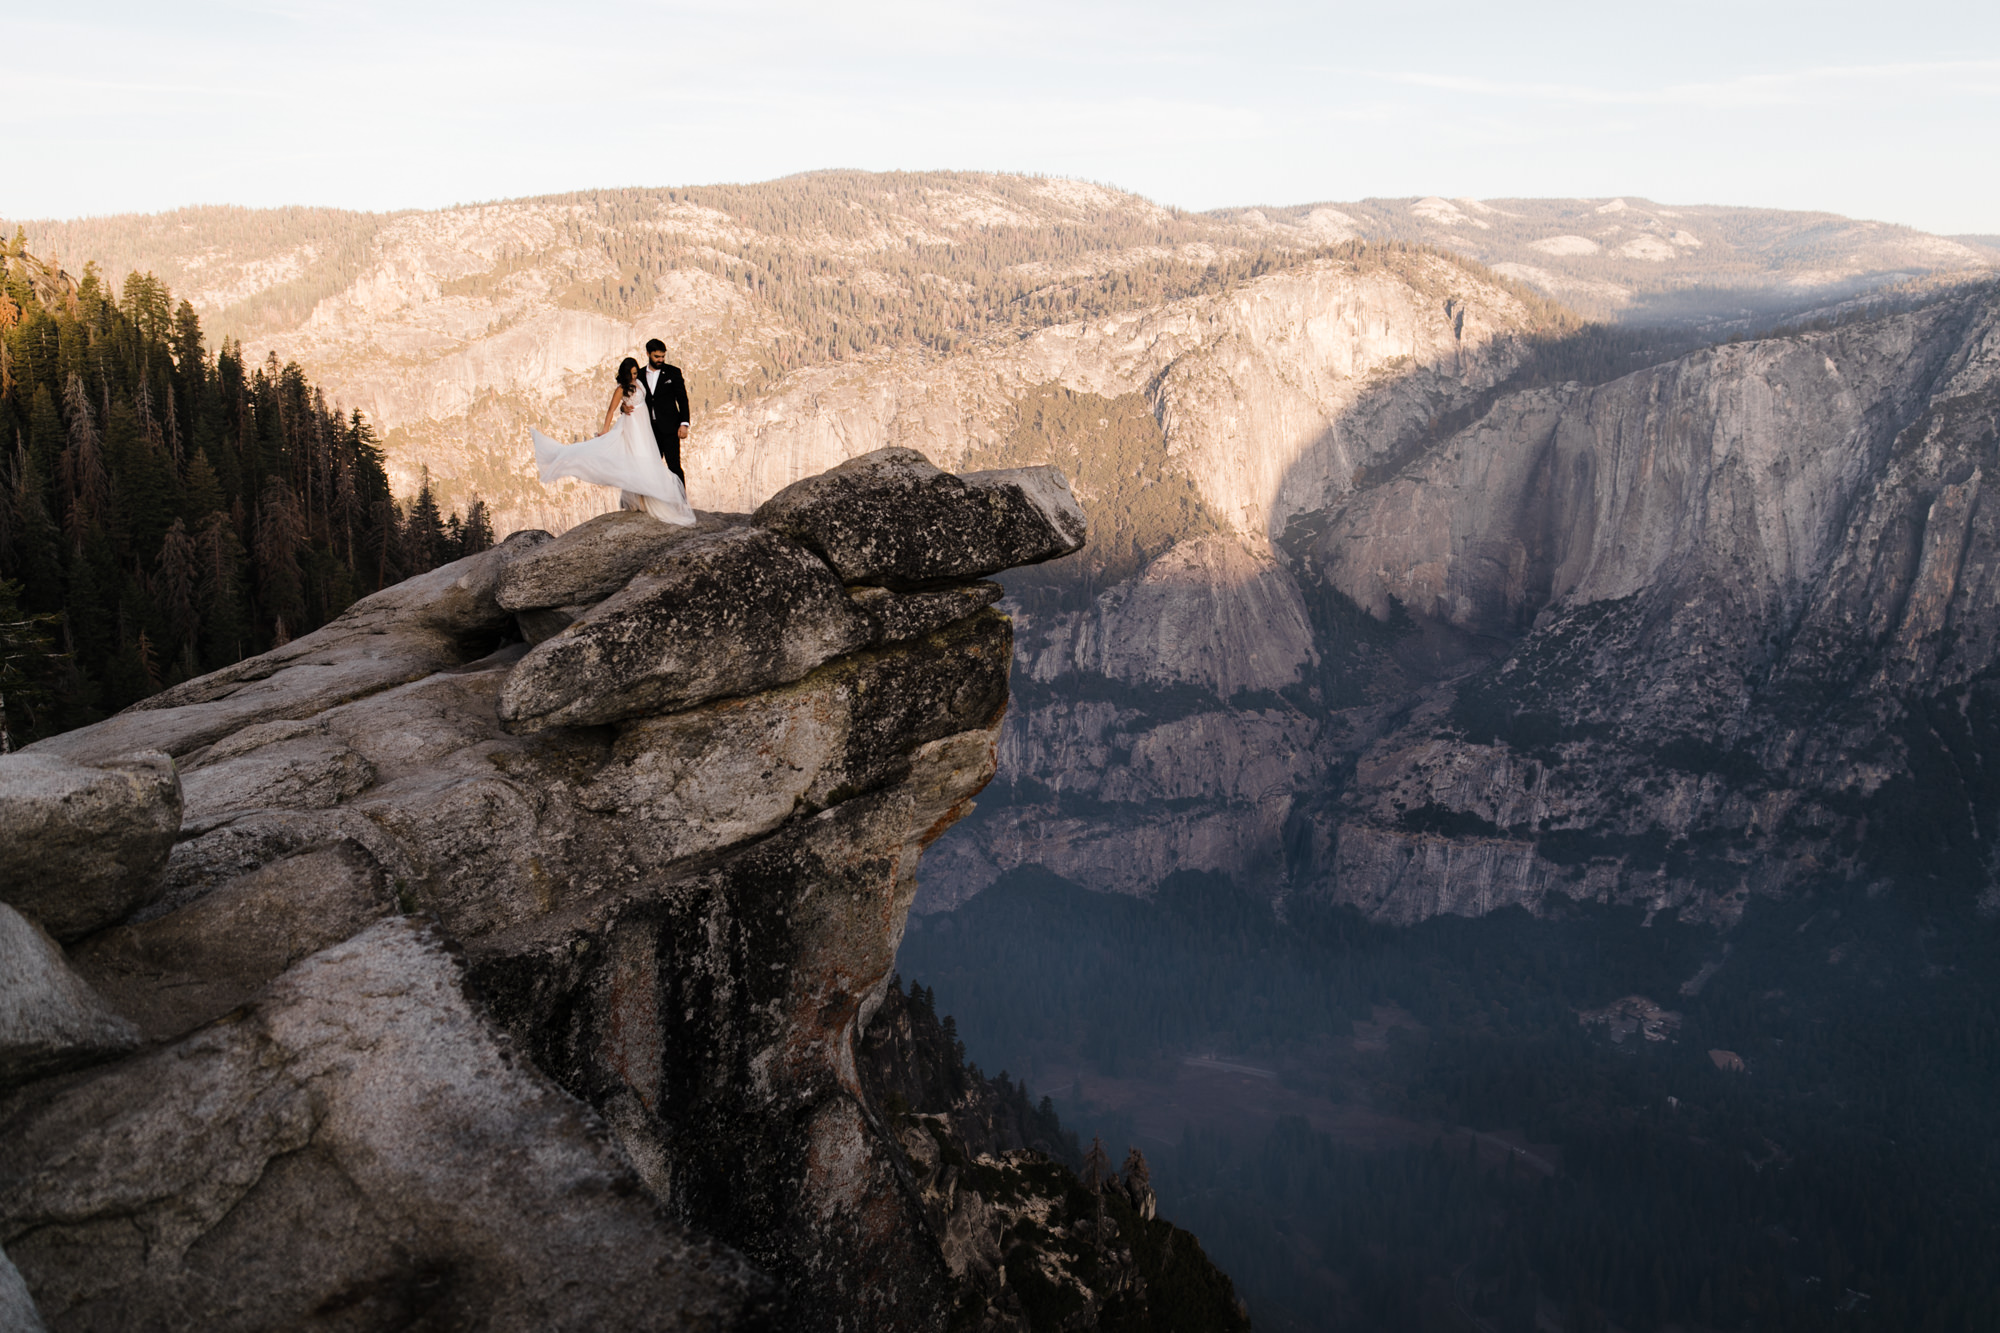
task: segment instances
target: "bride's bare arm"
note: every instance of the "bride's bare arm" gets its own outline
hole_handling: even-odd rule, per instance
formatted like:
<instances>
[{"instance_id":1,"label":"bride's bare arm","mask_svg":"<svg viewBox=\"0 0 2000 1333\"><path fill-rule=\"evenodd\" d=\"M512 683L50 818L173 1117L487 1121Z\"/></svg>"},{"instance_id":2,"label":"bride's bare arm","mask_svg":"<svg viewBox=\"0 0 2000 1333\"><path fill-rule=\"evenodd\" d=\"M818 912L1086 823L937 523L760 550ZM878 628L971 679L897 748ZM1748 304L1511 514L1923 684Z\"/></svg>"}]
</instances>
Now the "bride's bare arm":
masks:
<instances>
[{"instance_id":1,"label":"bride's bare arm","mask_svg":"<svg viewBox=\"0 0 2000 1333\"><path fill-rule=\"evenodd\" d=\"M610 432L617 418L618 411L623 402L625 396L622 386L614 385L612 396L605 415L600 434L606 434Z\"/></svg>"}]
</instances>

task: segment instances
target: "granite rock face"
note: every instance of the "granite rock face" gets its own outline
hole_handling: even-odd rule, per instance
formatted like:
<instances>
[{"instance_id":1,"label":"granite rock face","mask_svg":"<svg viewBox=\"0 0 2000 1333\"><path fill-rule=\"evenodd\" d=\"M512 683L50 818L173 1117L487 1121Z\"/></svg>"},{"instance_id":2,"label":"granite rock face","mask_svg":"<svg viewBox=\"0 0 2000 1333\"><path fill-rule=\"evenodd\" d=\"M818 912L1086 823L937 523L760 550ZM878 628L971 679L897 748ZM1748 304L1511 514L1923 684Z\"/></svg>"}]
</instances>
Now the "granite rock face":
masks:
<instances>
[{"instance_id":1,"label":"granite rock face","mask_svg":"<svg viewBox=\"0 0 2000 1333\"><path fill-rule=\"evenodd\" d=\"M747 694L797 680L818 664L860 647L873 635L827 566L796 544L757 526L685 538L616 593L534 648L511 674L500 701L500 717L523 730L556 725L594 725L685 708L719 696Z\"/></svg>"},{"instance_id":2,"label":"granite rock face","mask_svg":"<svg viewBox=\"0 0 2000 1333\"><path fill-rule=\"evenodd\" d=\"M755 511L754 522L793 537L820 555L848 582L905 587L941 580L974 578L1072 553L1084 545L1087 523L1064 477L1055 468L1039 467L954 475L939 470L914 449L891 447L875 450L784 488Z\"/></svg>"},{"instance_id":3,"label":"granite rock face","mask_svg":"<svg viewBox=\"0 0 2000 1333\"><path fill-rule=\"evenodd\" d=\"M299 1325L339 1310L347 1327L405 1327L412 1323L522 1329L738 1327L768 1289L740 1258L662 1222L631 1171L593 1129L588 1111L518 1062L468 999L443 939L412 921L389 921L296 966L241 1016L61 1090L11 1116L0 1156L0 1228L45 1317L57 1328L264 1329Z\"/></svg>"},{"instance_id":4,"label":"granite rock face","mask_svg":"<svg viewBox=\"0 0 2000 1333\"><path fill-rule=\"evenodd\" d=\"M182 790L168 755L147 750L88 767L45 754L0 755L0 900L23 912L59 939L70 939L121 918L144 904L155 891L181 822Z\"/></svg>"},{"instance_id":5,"label":"granite rock face","mask_svg":"<svg viewBox=\"0 0 2000 1333\"><path fill-rule=\"evenodd\" d=\"M69 965L60 948L49 936L12 909L0 903L0 1088L6 1088L33 1076L127 1052L139 1043L138 1029L114 1011Z\"/></svg>"},{"instance_id":6,"label":"granite rock face","mask_svg":"<svg viewBox=\"0 0 2000 1333\"><path fill-rule=\"evenodd\" d=\"M1831 328L1709 347L1603 383L1515 383L1505 330L1449 354L1418 324L1408 364L1342 380L1338 354L1369 346L1357 329L1319 344L1278 323L1260 348L1240 329L1177 362L1148 400L1171 450L1230 524L1189 529L1122 582L1016 599L1017 687L993 793L933 854L919 910L950 907L1020 864L1040 864L1087 887L1145 895L1172 869L1215 870L1257 894L1327 896L1388 921L1605 899L1728 924L1752 897L1823 884L1927 892L1925 876L2000 912L2000 870L1986 853L2000 801L1971 758L2000 744L1990 674L2000 662L1993 506L2000 302L1989 284ZM1324 419L1300 415L1272 361L1324 351L1295 381L1324 387ZM1244 359L1225 370L1231 337Z\"/></svg>"},{"instance_id":7,"label":"granite rock face","mask_svg":"<svg viewBox=\"0 0 2000 1333\"><path fill-rule=\"evenodd\" d=\"M1186 1329L1214 1333L1250 1327L1229 1278L1213 1266L1195 1237L1159 1218L1143 1155L1132 1149L1123 1175L1104 1182L1107 1217L1100 1246L1093 1197L1076 1173L1084 1160L1074 1133L1063 1130L1046 1103L1038 1110L1024 1084L986 1075L964 1061L962 1044L942 1025L929 993L892 984L856 1055L862 1080L877 1105L896 1108L889 1118L953 1278L956 1304L948 1327L988 1333L1021 1333L1047 1326L1051 1307L1064 1310L1061 1327Z\"/></svg>"},{"instance_id":8,"label":"granite rock face","mask_svg":"<svg viewBox=\"0 0 2000 1333\"><path fill-rule=\"evenodd\" d=\"M1346 791L1302 821L1297 884L1397 922L1519 904L1538 911L1550 896L1604 898L1726 923L1756 894L1783 894L1822 880L1887 888L1919 865L1996 902L1994 865L1974 848L1996 811L1989 787L1950 755L1983 752L1991 732L1991 673L2000 660L2000 524L1983 501L1983 480L2000 460L2000 304L1989 289L1834 330L1712 348L1597 387L1557 386L1502 397L1484 417L1330 513L1305 558L1326 586L1381 621L1396 607L1422 632L1485 645L1486 660L1426 688L1404 719L1360 747Z\"/></svg>"},{"instance_id":9,"label":"granite rock face","mask_svg":"<svg viewBox=\"0 0 2000 1333\"><path fill-rule=\"evenodd\" d=\"M367 600L302 643L180 687L172 699L45 742L30 754L94 757L159 734L187 793L172 850L145 900L104 916L70 946L64 974L113 1003L149 1044L121 1060L23 1083L0 1100L0 1238L53 1327L285 1327L339 1309L344 1326L667 1327L930 1330L953 1308L955 1281L899 1146L857 1075L853 1043L884 996L923 853L992 777L1012 639L986 583L858 590L794 539L730 517L664 535L649 517L619 515L559 542L529 534ZM532 648L518 631L536 612L573 607L575 622ZM599 558L626 571L612 589L591 568Z\"/></svg>"}]
</instances>

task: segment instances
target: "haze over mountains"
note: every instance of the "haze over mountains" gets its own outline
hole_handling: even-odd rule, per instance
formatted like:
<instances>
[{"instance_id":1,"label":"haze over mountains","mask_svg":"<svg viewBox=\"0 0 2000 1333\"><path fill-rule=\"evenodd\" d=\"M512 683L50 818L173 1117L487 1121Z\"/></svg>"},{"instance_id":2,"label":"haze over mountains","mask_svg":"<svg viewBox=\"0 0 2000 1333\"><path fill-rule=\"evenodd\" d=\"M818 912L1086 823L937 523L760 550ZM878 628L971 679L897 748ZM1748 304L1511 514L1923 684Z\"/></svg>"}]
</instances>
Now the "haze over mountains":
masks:
<instances>
[{"instance_id":1,"label":"haze over mountains","mask_svg":"<svg viewBox=\"0 0 2000 1333\"><path fill-rule=\"evenodd\" d=\"M687 371L696 402L689 482L698 505L745 511L785 484L883 443L919 447L947 468L1054 460L1075 478L1097 525L1092 551L1050 572L1014 575L1020 680L998 799L933 857L926 907L947 907L1015 865L1042 864L1094 887L1144 894L1174 868L1214 869L1264 893L1327 892L1403 918L1540 900L1547 891L1614 892L1728 917L1752 880L1686 863L1689 838L1723 838L1718 864L1773 855L1772 820L1805 819L1831 838L1846 773L1901 715L1892 702L1832 752L1752 736L1781 723L1755 700L1808 621L1890 627L1812 650L1830 662L1878 651L1919 571L1946 621L1959 584L1924 561L1924 518L1876 518L1917 544L1876 591L1837 593L1827 581L1841 561L1880 562L1853 506L1882 505L1899 432L1985 384L1981 280L1995 256L1977 245L1829 215L1613 200L1385 200L1187 215L1099 185L1030 177L832 173L742 187L614 191L396 215L213 209L35 227L30 244L159 273L256 356L278 354L385 427L391 475L407 490L426 467L445 502L487 498L498 528L563 527L608 505L593 487L541 488L522 442L530 424L576 438L592 429L614 361L658 334ZM1624 644L1631 697L1557 703L1514 699L1528 673L1512 645L1579 644L1571 613ZM1706 354L1692 350L1756 321L1836 316L1884 287L1912 310L1872 324ZM1701 764L1659 762L1678 745L1739 758L1735 785ZM1574 307L1619 317L1633 332L1585 328ZM1462 739L1449 760L1425 736L1442 724ZM1690 656L1705 663L1697 682L1664 682ZM1706 621L1638 608L1707 604ZM1977 500L1954 453L1939 473Z\"/></svg>"},{"instance_id":2,"label":"haze over mountains","mask_svg":"<svg viewBox=\"0 0 2000 1333\"><path fill-rule=\"evenodd\" d=\"M1918 545L1877 591L1837 593L1826 581L1840 561L1884 560L1842 526L1885 485L1898 431L1984 384L1984 298L1949 294L1991 272L1990 251L1911 230L1826 215L1614 201L1405 200L1183 214L1101 186L1024 176L814 174L757 186L607 192L398 215L220 209L36 227L30 244L159 273L257 356L296 359L329 393L385 427L391 475L409 489L425 467L447 502L486 497L499 529L565 526L608 505L594 487L544 492L521 443L530 424L578 438L593 428L614 361L657 333L687 370L696 403L689 483L698 505L745 511L788 482L885 443L919 447L945 467L1055 461L1075 478L1096 523L1093 550L1050 573L1014 575L1020 682L997 799L934 856L924 906L947 907L1015 865L1042 864L1094 887L1144 894L1175 868L1214 869L1264 893L1326 892L1402 918L1603 891L1730 916L1753 880L1687 864L1688 838L1723 838L1717 863L1772 855L1773 819L1847 827L1825 804L1863 779L1818 766L1801 780L1798 743L1752 758L1754 697L1811 616L1894 626L1919 565L1944 618L1959 586L1924 560L1924 518L1876 518ZM1521 733L1522 646L1587 652L1571 614L1624 644L1630 698L1533 702L1536 736ZM1864 293L1894 286L1919 310L1859 328L1674 359L1747 321L1839 313ZM1740 758L1735 785L1701 765L1658 762L1677 745ZM1850 768L1901 714L1888 702L1839 751ZM1631 335L1582 327L1576 305L1627 320ZM1442 724L1462 738L1448 760L1427 737ZM1927 464L1971 495L1955 456ZM1680 686L1667 665L1693 657L1705 666ZM1829 662L1881 641L1815 648ZM1619 389L1578 388L1655 365Z\"/></svg>"},{"instance_id":3,"label":"haze over mountains","mask_svg":"<svg viewBox=\"0 0 2000 1333\"><path fill-rule=\"evenodd\" d=\"M383 424L402 491L428 466L447 501L486 497L500 526L564 526L607 505L586 487L547 497L528 470L528 425L577 439L595 427L615 360L658 333L695 388L691 491L703 508L747 509L790 481L881 445L911 445L952 469L1057 463L1091 514L1092 546L1069 560L1005 575L1017 654L996 782L928 855L904 964L957 1013L975 1057L1022 1071L1080 1124L1187 1093L1184 1056L1213 1051L1296 1113L1274 1124L1211 1098L1236 1146L1197 1136L1159 1147L1163 1206L1187 1210L1273 1328L1456 1326L1439 1300L1513 1331L1553 1317L1537 1293L1576 1293L1579 1328L1604 1309L1629 1326L1822 1328L1846 1296L1871 1292L1884 1327L2000 1311L2000 1288L1960 1280L1991 1216L1992 944L2000 793L1984 759L2000 742L2000 531L1983 486L2000 462L2000 294L1991 237L1944 238L1826 215L1598 200L1382 200L1185 215L1103 187L1026 177L825 173L757 186L610 192L389 216L225 210L29 227L31 247L157 272L259 358L270 350ZM1576 1017L1624 1006L1684 1019L1673 1040L1618 1045ZM1406 1154L1398 1177L1351 1153L1357 1122ZM1556 1194L1513 1176L1516 1139L1559 1176ZM1429 1151L1453 1123L1487 1136Z\"/></svg>"},{"instance_id":4,"label":"haze over mountains","mask_svg":"<svg viewBox=\"0 0 2000 1333\"><path fill-rule=\"evenodd\" d=\"M752 412L743 402L803 368L904 352L934 354L1204 292L1356 238L1426 243L1468 256L1590 317L1699 325L1721 336L1892 283L1982 271L2000 260L2000 250L1834 215L1723 207L1662 207L1639 200L1383 200L1187 214L1105 187L1064 180L954 173L872 175L829 171L752 186L603 191L404 214L199 208L166 214L24 224L30 249L76 265L93 258L110 277L149 270L194 304L211 335L242 337L251 356L295 360L342 403L366 411L386 434L392 475L407 492L427 465L448 502L480 492L502 524L561 525L596 511L598 496L546 497L517 445L530 425L579 436L601 408L602 385L618 357L658 333L691 374L712 470L696 486L720 504L737 475L731 444Z\"/></svg>"}]
</instances>

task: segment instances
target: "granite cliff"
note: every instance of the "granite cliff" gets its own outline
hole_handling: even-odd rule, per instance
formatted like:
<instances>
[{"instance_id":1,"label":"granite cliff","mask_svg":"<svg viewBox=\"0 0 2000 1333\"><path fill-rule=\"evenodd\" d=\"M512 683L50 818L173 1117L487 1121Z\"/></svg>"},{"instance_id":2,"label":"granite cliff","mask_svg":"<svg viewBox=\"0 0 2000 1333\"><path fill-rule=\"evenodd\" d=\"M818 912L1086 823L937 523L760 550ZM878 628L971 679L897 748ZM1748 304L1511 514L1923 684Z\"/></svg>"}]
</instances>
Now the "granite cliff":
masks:
<instances>
[{"instance_id":1,"label":"granite cliff","mask_svg":"<svg viewBox=\"0 0 2000 1333\"><path fill-rule=\"evenodd\" d=\"M1981 491L2000 444L2000 299L1989 289L1846 327L1718 347L1595 387L1570 384L1506 395L1476 422L1303 526L1296 550L1322 595L1461 645L1455 678L1407 694L1355 758L1350 782L1295 829L1294 884L1396 920L1541 902L1550 895L1607 897L1727 922L1753 893L1782 893L1820 880L1996 902L1988 832L2000 808L1978 757L1991 743L2000 551Z\"/></svg>"},{"instance_id":2,"label":"granite cliff","mask_svg":"<svg viewBox=\"0 0 2000 1333\"><path fill-rule=\"evenodd\" d=\"M1992 559L1980 497L1995 441L1995 295L1988 287L1822 329L1699 350L1598 384L1533 375L1533 349L1498 294L1463 287L1429 309L1411 303L1414 355L1333 397L1302 448L1265 426L1232 441L1246 454L1262 441L1291 464L1260 488L1184 422L1169 386L1208 367L1207 422L1239 420L1284 394L1243 387L1256 356L1226 357L1226 337L1186 352L1150 391L1166 481L1178 467L1214 522L1173 524L1173 539L1105 587L1076 567L1008 576L1017 616L1016 704L1002 738L999 795L940 847L919 909L950 906L1012 867L1038 863L1089 887L1146 894L1172 869L1218 870L1258 893L1328 895L1388 920L1602 897L1732 921L1752 892L1782 893L1818 881L1926 887L1997 901L1983 837L2000 811L1980 774L1995 624L1984 594ZM1003 455L1014 461L1090 456L1075 435L1015 433ZM1137 506L1079 465L1081 490L1101 533ZM1484 304L1489 335L1446 344L1440 335Z\"/></svg>"},{"instance_id":3,"label":"granite cliff","mask_svg":"<svg viewBox=\"0 0 2000 1333\"><path fill-rule=\"evenodd\" d=\"M1853 543L1878 543L1923 575L1944 643L1981 615L1975 602L1938 600L1955 545L1902 549L1931 519L1880 509L1878 536L1845 527L1860 506L1933 491L1901 470L1907 431L1943 412L1959 423L1930 448L1977 536L1977 417L1973 344L1991 289L1968 289L1812 332L1703 349L1564 345L1562 317L1523 286L1437 250L1348 244L1357 227L1622 288L1638 306L1755 280L1830 299L1925 270L1985 262L1876 226L1659 208L1641 201L1402 201L1190 219L1072 181L826 177L793 183L800 199L848 198L826 234L795 232L751 195L502 205L384 221L366 277L327 291L285 347L409 432L397 448L471 484L518 467L521 429L575 410L607 348L657 324L706 384L759 386L704 410L690 478L694 497L719 509L751 510L785 486L873 449L914 444L955 470L1054 464L1071 476L1097 537L1085 554L1005 577L1017 665L993 791L933 851L917 911L951 906L1014 867L1038 863L1091 888L1146 894L1172 869L1218 870L1257 894L1328 893L1398 919L1575 893L1637 895L1726 920L1729 896L1829 866L1875 883L1887 864L1839 805L1965 768L1966 739L1894 740L1925 705L1887 701L1923 668L1860 666L1902 622L1905 578ZM949 276L925 268L983 227L1012 238L1071 230L1093 238L1073 267L1013 265L1023 323L939 346L888 336L843 359L756 369L754 352L795 348L782 254L812 252L851 311L895 310ZM627 207L652 216L671 254L630 279L655 307L583 310L575 281L603 281ZM1046 314L1102 278L1191 262L1211 267L1182 299L1120 298L1085 318ZM1799 746L1750 755L1775 722L1743 701L1781 680L1801 704ZM1873 721L1834 736L1827 703L1850 670L1880 681ZM1703 695L1706 721L1677 731L1670 678ZM1566 662L1576 716L1532 692L1558 689L1544 652ZM1563 649L1590 616L1610 616L1589 649L1588 665ZM1835 566L1875 580L1865 592L1829 593ZM488 442L455 463L442 443L455 431ZM528 608L522 625L560 626L563 608ZM913 287L888 271L906 260L927 275ZM1881 776L1821 780L1829 763ZM1232 269L1263 245L1271 266Z\"/></svg>"},{"instance_id":4,"label":"granite cliff","mask_svg":"<svg viewBox=\"0 0 2000 1333\"><path fill-rule=\"evenodd\" d=\"M908 450L883 450L786 489L752 515L709 514L685 530L633 513L604 514L554 539L534 531L363 600L322 630L0 763L0 1246L0 1307L53 1328L812 1328L1026 1327L998 1289L1043 1259L1002 1236L972 1185L937 1187L940 1143L973 1168L1037 1173L1011 1192L1070 1188L1066 1169L1017 1142L966 1145L945 1125L911 1138L909 1104L886 1109L863 1080L855 1045L886 994L921 855L992 776L1012 639L986 575L1082 547L1085 521L1060 473L1038 468L951 476ZM1095 1327L1097 1267L1070 1264L1065 1309ZM951 1262L968 1245L994 1262Z\"/></svg>"}]
</instances>

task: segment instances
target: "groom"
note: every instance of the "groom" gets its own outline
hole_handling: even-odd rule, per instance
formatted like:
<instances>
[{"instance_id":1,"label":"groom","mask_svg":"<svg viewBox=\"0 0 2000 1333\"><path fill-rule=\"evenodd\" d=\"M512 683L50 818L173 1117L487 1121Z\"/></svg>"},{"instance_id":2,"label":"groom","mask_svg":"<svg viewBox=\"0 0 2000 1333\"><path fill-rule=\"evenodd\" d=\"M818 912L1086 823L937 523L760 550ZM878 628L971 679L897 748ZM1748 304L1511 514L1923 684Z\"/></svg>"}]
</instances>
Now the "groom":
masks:
<instances>
[{"instance_id":1,"label":"groom","mask_svg":"<svg viewBox=\"0 0 2000 1333\"><path fill-rule=\"evenodd\" d=\"M640 373L654 437L663 459L685 488L686 482L680 455L680 443L689 436L690 411L685 384L679 368L665 362L665 343L655 337L646 343L647 363Z\"/></svg>"}]
</instances>

